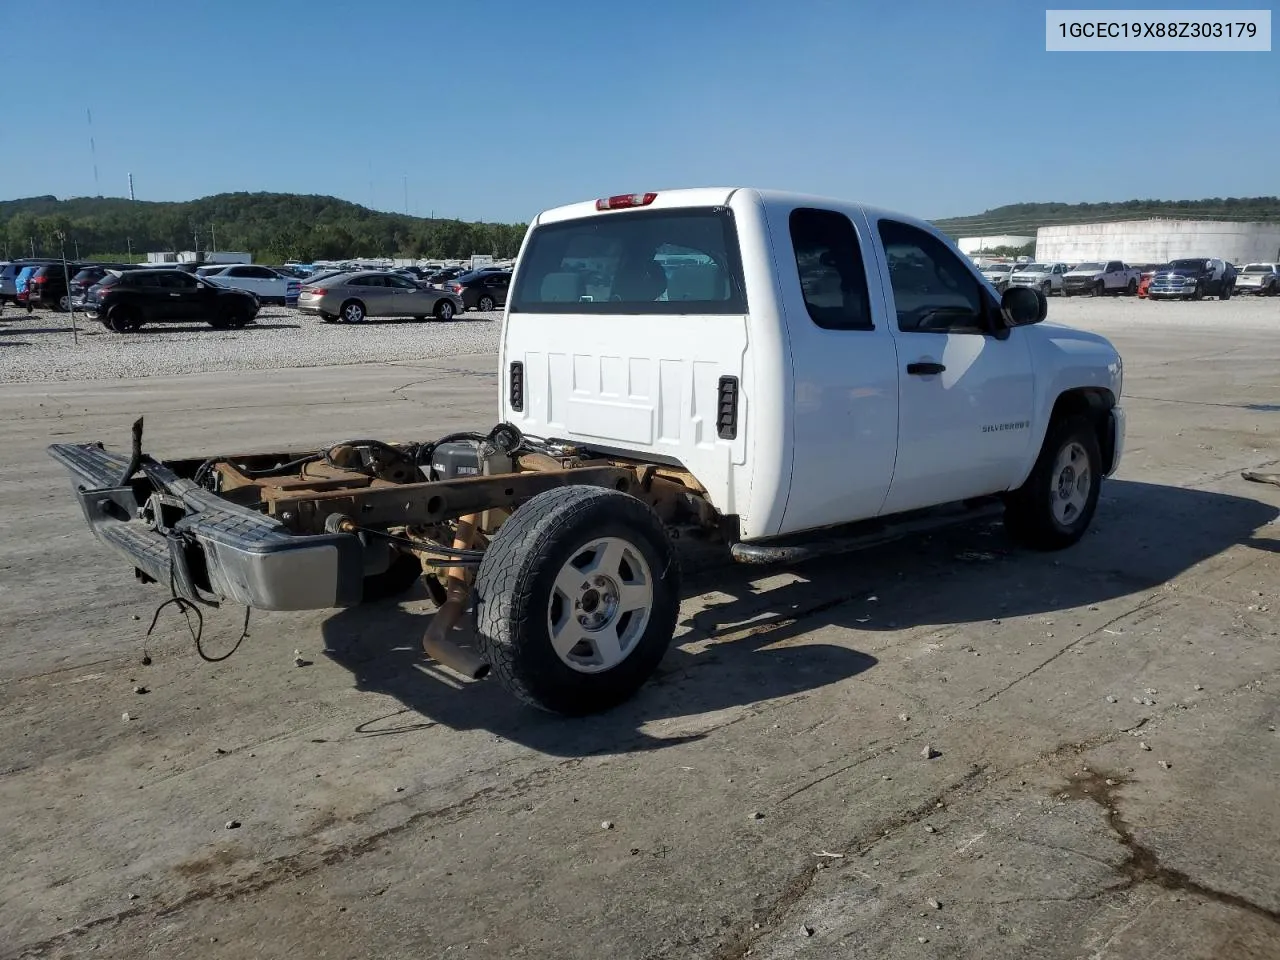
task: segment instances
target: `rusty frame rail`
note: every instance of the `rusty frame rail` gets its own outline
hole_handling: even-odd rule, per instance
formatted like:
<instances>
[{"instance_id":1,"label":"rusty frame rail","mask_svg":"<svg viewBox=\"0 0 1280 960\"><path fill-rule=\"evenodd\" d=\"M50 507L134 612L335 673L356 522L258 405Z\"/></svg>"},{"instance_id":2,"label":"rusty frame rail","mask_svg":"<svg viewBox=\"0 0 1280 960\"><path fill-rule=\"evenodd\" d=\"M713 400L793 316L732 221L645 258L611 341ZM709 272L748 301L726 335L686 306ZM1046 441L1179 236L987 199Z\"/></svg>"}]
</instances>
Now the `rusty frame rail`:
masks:
<instances>
[{"instance_id":1,"label":"rusty frame rail","mask_svg":"<svg viewBox=\"0 0 1280 960\"><path fill-rule=\"evenodd\" d=\"M360 526L377 527L412 526L434 524L491 509L513 507L546 491L569 485L607 486L624 492L634 492L641 482L635 469L610 464L577 466L556 470L542 470L363 488L355 490L311 491L298 497L278 496L270 502L271 514L295 532L323 532L328 517L335 514L349 517Z\"/></svg>"}]
</instances>

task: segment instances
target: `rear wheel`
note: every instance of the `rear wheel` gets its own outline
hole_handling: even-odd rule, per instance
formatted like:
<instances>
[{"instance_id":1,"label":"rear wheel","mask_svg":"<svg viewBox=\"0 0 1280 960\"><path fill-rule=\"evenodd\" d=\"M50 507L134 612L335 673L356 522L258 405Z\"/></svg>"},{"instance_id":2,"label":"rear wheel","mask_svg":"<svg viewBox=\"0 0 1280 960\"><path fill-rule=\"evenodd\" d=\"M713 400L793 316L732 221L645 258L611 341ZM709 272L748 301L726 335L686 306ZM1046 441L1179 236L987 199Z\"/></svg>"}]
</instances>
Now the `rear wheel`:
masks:
<instances>
[{"instance_id":1,"label":"rear wheel","mask_svg":"<svg viewBox=\"0 0 1280 960\"><path fill-rule=\"evenodd\" d=\"M125 305L118 305L111 308L107 315L105 322L106 327L116 333L125 333L137 330L144 324L139 312L133 307Z\"/></svg>"},{"instance_id":2,"label":"rear wheel","mask_svg":"<svg viewBox=\"0 0 1280 960\"><path fill-rule=\"evenodd\" d=\"M455 308L453 302L447 299L442 299L437 302L434 310L434 314L438 320L446 322L452 320L455 314Z\"/></svg>"},{"instance_id":3,"label":"rear wheel","mask_svg":"<svg viewBox=\"0 0 1280 960\"><path fill-rule=\"evenodd\" d=\"M1233 291L1232 285L1227 281L1223 280L1219 294L1219 301L1226 301L1231 298Z\"/></svg>"},{"instance_id":4,"label":"rear wheel","mask_svg":"<svg viewBox=\"0 0 1280 960\"><path fill-rule=\"evenodd\" d=\"M1129 283L1128 283L1126 292L1128 296L1136 296L1138 289L1138 284L1136 280L1130 279Z\"/></svg>"},{"instance_id":5,"label":"rear wheel","mask_svg":"<svg viewBox=\"0 0 1280 960\"><path fill-rule=\"evenodd\" d=\"M343 304L340 311L340 317L343 323L360 323L364 321L366 317L364 305L360 301L352 300Z\"/></svg>"},{"instance_id":6,"label":"rear wheel","mask_svg":"<svg viewBox=\"0 0 1280 960\"><path fill-rule=\"evenodd\" d=\"M69 295L63 295L58 299L57 309L62 312L68 312L71 308L71 299Z\"/></svg>"},{"instance_id":7,"label":"rear wheel","mask_svg":"<svg viewBox=\"0 0 1280 960\"><path fill-rule=\"evenodd\" d=\"M1081 415L1059 418L1051 424L1036 463L1023 486L1006 497L1005 528L1013 539L1033 549L1054 550L1071 546L1083 536L1095 512L1101 481L1101 454L1095 429L1091 421Z\"/></svg>"},{"instance_id":8,"label":"rear wheel","mask_svg":"<svg viewBox=\"0 0 1280 960\"><path fill-rule=\"evenodd\" d=\"M492 311L495 307L495 300L490 296L484 295L479 298L477 305L477 309L483 312Z\"/></svg>"},{"instance_id":9,"label":"rear wheel","mask_svg":"<svg viewBox=\"0 0 1280 960\"><path fill-rule=\"evenodd\" d=\"M670 642L678 614L680 573L674 550L659 519L647 505L629 495L605 488L573 486L545 492L522 506L501 527L485 551L476 579L476 643L498 680L523 702L553 712L577 716L606 710L629 699L656 669Z\"/></svg>"}]
</instances>

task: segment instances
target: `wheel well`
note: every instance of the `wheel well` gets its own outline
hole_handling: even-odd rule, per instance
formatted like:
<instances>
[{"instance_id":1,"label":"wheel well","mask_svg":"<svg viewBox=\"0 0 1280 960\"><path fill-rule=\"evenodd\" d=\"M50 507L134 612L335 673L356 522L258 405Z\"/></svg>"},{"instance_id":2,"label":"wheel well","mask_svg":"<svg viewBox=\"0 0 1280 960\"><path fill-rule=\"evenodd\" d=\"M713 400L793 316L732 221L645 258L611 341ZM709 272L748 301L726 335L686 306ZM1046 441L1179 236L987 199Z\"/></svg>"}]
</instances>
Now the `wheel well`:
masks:
<instances>
[{"instance_id":1,"label":"wheel well","mask_svg":"<svg viewBox=\"0 0 1280 960\"><path fill-rule=\"evenodd\" d=\"M339 309L339 315L349 305L353 303L359 304L362 311L367 311L362 301L358 298L353 297L343 301Z\"/></svg>"},{"instance_id":2,"label":"wheel well","mask_svg":"<svg viewBox=\"0 0 1280 960\"><path fill-rule=\"evenodd\" d=\"M1115 453L1113 437L1109 428L1109 413L1116 403L1116 399L1109 389L1092 387L1068 390L1059 396L1055 402L1050 418L1050 424L1062 418L1079 415L1086 417L1094 426L1104 463L1103 474L1110 473Z\"/></svg>"}]
</instances>

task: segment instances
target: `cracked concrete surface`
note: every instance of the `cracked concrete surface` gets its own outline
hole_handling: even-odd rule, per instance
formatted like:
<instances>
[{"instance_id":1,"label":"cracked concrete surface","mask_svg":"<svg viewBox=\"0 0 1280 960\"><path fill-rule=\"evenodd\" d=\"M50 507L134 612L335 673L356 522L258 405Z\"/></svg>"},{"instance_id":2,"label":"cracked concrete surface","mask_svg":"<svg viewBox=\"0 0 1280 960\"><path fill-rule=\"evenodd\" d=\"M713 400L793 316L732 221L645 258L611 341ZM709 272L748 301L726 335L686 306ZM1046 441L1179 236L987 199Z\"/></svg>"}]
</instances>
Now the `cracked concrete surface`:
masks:
<instances>
[{"instance_id":1,"label":"cracked concrete surface","mask_svg":"<svg viewBox=\"0 0 1280 960\"><path fill-rule=\"evenodd\" d=\"M454 682L418 659L415 645L431 609L424 596L337 614L255 615L243 649L217 667L197 660L180 619L163 618L143 667L140 638L158 598L91 541L43 444L67 437L122 442L135 413L147 414L148 448L167 455L317 443L357 434L421 438L492 419L493 358L127 381L0 386L0 488L10 534L0 544L0 803L1 957L616 957L694 957L1268 958L1280 956L1278 618L1280 606L1280 489L1241 480L1240 470L1274 471L1280 456L1280 342L1254 325L1161 328L1111 317L1112 303L1071 305L1075 320L1111 335L1126 355L1130 439L1122 474L1104 488L1095 529L1075 550L1043 557L1012 549L988 522L786 571L703 566L691 577L676 645L640 698L607 716L574 722L527 712L492 685ZM239 633L238 611L211 614L205 636L212 652ZM293 667L295 647L314 665Z\"/></svg>"}]
</instances>

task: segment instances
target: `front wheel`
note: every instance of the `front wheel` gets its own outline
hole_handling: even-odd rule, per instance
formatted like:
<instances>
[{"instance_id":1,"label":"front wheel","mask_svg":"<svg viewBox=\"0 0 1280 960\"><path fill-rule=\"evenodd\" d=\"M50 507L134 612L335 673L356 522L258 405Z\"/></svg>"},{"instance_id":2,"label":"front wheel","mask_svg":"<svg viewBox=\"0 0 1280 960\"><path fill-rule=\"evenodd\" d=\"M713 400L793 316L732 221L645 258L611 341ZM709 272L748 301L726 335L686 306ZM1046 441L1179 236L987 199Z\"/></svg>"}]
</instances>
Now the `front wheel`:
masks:
<instances>
[{"instance_id":1,"label":"front wheel","mask_svg":"<svg viewBox=\"0 0 1280 960\"><path fill-rule=\"evenodd\" d=\"M366 316L364 306L358 301L349 301L342 306L340 313L341 320L345 323L359 323L363 322Z\"/></svg>"},{"instance_id":2,"label":"front wheel","mask_svg":"<svg viewBox=\"0 0 1280 960\"><path fill-rule=\"evenodd\" d=\"M1057 550L1073 545L1084 535L1095 513L1101 480L1101 453L1094 425L1082 415L1061 418L1051 424L1037 460L1025 483L1006 498L1005 527L1012 538L1025 546L1040 550Z\"/></svg>"},{"instance_id":3,"label":"front wheel","mask_svg":"<svg viewBox=\"0 0 1280 960\"><path fill-rule=\"evenodd\" d=\"M1103 281L1098 281L1094 287L1093 296L1100 297L1105 294L1105 285Z\"/></svg>"},{"instance_id":4,"label":"front wheel","mask_svg":"<svg viewBox=\"0 0 1280 960\"><path fill-rule=\"evenodd\" d=\"M657 668L673 636L679 605L680 571L675 551L658 517L644 502L606 487L572 486L545 492L524 504L501 526L485 551L476 579L476 644L497 678L516 698L544 710L569 715L584 715L608 709L628 700Z\"/></svg>"},{"instance_id":5,"label":"front wheel","mask_svg":"<svg viewBox=\"0 0 1280 960\"><path fill-rule=\"evenodd\" d=\"M495 307L495 302L493 298L487 295L484 295L479 298L477 305L477 309L482 312L492 311Z\"/></svg>"},{"instance_id":6,"label":"front wheel","mask_svg":"<svg viewBox=\"0 0 1280 960\"><path fill-rule=\"evenodd\" d=\"M1224 281L1220 289L1219 296L1219 301L1225 301L1230 300L1233 292L1233 289L1230 283Z\"/></svg>"},{"instance_id":7,"label":"front wheel","mask_svg":"<svg viewBox=\"0 0 1280 960\"><path fill-rule=\"evenodd\" d=\"M442 299L436 303L434 314L438 320L446 322L452 320L455 314L455 308L453 302L447 299Z\"/></svg>"}]
</instances>

